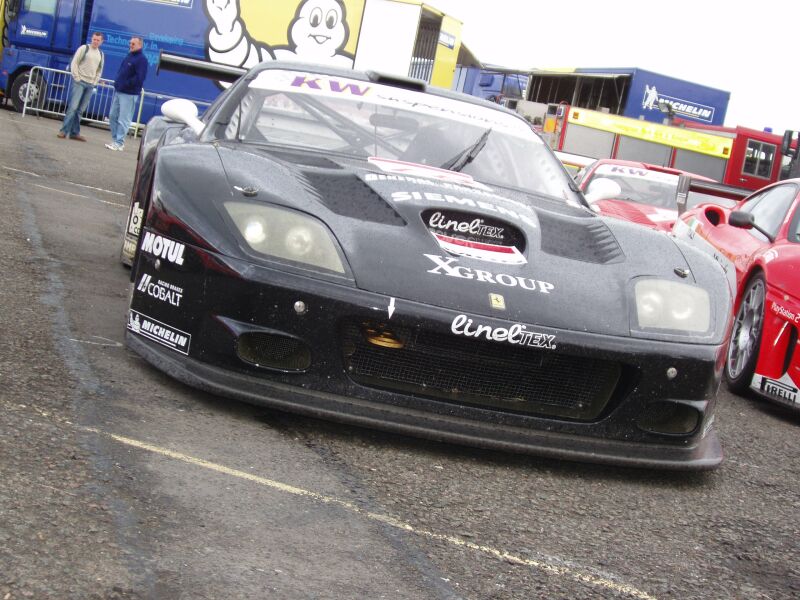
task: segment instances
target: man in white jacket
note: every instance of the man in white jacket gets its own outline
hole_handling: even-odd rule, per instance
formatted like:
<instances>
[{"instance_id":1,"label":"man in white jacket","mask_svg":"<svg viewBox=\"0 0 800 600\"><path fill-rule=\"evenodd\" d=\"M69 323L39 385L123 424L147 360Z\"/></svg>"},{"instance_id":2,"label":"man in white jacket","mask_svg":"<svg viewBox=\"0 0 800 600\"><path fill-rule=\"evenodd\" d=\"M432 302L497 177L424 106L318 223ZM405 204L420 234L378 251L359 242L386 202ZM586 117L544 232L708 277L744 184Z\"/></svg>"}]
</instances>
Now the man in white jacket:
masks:
<instances>
[{"instance_id":1,"label":"man in white jacket","mask_svg":"<svg viewBox=\"0 0 800 600\"><path fill-rule=\"evenodd\" d=\"M94 89L102 75L104 60L103 54L99 48L104 40L103 33L93 32L91 39L91 43L80 46L73 56L70 67L71 73L73 78L68 106L62 126L58 134L59 139L68 137L73 140L86 141L85 137L80 135L80 122L82 114L88 104Z\"/></svg>"}]
</instances>

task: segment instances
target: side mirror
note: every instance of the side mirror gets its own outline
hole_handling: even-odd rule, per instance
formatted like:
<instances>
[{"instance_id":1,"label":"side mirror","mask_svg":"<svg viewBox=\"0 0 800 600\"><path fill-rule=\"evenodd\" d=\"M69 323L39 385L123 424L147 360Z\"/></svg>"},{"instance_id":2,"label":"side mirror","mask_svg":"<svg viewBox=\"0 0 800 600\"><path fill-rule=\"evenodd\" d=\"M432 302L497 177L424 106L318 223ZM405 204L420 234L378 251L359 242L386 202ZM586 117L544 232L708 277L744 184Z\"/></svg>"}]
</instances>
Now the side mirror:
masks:
<instances>
[{"instance_id":1,"label":"side mirror","mask_svg":"<svg viewBox=\"0 0 800 600\"><path fill-rule=\"evenodd\" d=\"M745 211L732 211L728 217L728 224L731 226L744 229L755 229L764 235L770 242L774 242L774 236L770 233L762 228L755 222L755 218L753 214Z\"/></svg>"},{"instance_id":2,"label":"side mirror","mask_svg":"<svg viewBox=\"0 0 800 600\"><path fill-rule=\"evenodd\" d=\"M199 135L206 125L198 119L198 110L196 105L190 101L185 99L173 99L164 103L161 108L161 112L168 120L185 124L191 128L195 133Z\"/></svg>"},{"instance_id":3,"label":"side mirror","mask_svg":"<svg viewBox=\"0 0 800 600\"><path fill-rule=\"evenodd\" d=\"M687 175L679 175L676 191L676 202L678 215L680 215L687 209L689 189L691 182L691 176Z\"/></svg>"},{"instance_id":4,"label":"side mirror","mask_svg":"<svg viewBox=\"0 0 800 600\"><path fill-rule=\"evenodd\" d=\"M792 150L791 146L793 135L795 132L791 130L786 130L784 133L781 146L781 153L785 156L793 157L797 155L797 149Z\"/></svg>"},{"instance_id":5,"label":"side mirror","mask_svg":"<svg viewBox=\"0 0 800 600\"><path fill-rule=\"evenodd\" d=\"M728 220L728 224L734 227L745 229L752 229L755 224L755 219L751 212L740 211L734 211L729 214Z\"/></svg>"},{"instance_id":6,"label":"side mirror","mask_svg":"<svg viewBox=\"0 0 800 600\"><path fill-rule=\"evenodd\" d=\"M619 184L615 181L611 179L601 177L592 180L589 185L585 194L586 200L591 204L602 200L618 198L622 195L622 190Z\"/></svg>"}]
</instances>

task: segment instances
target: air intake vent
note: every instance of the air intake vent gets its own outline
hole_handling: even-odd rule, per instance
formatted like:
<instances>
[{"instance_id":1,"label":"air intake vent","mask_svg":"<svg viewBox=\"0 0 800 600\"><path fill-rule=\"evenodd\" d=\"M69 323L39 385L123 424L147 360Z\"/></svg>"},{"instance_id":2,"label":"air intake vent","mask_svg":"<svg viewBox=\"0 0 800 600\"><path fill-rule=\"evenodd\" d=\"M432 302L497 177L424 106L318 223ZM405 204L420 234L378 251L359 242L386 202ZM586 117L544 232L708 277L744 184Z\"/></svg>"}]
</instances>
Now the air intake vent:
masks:
<instances>
[{"instance_id":1,"label":"air intake vent","mask_svg":"<svg viewBox=\"0 0 800 600\"><path fill-rule=\"evenodd\" d=\"M306 171L303 176L314 188L324 205L337 214L348 217L387 225L400 226L406 226L406 221L370 187L354 174L319 173Z\"/></svg>"},{"instance_id":2,"label":"air intake vent","mask_svg":"<svg viewBox=\"0 0 800 600\"><path fill-rule=\"evenodd\" d=\"M237 340L236 352L240 359L256 366L277 369L285 371L302 371L308 369L311 363L311 351L302 341L283 335L258 332L251 332L240 335Z\"/></svg>"},{"instance_id":3,"label":"air intake vent","mask_svg":"<svg viewBox=\"0 0 800 600\"><path fill-rule=\"evenodd\" d=\"M541 211L537 213L541 226L541 250L546 253L567 258L591 263L606 264L622 261L623 255L622 251L614 236L602 220L592 217L571 217Z\"/></svg>"},{"instance_id":4,"label":"air intake vent","mask_svg":"<svg viewBox=\"0 0 800 600\"><path fill-rule=\"evenodd\" d=\"M294 153L269 151L269 154L280 160L294 165L327 169L336 170L343 170L342 166L325 157L309 153Z\"/></svg>"}]
</instances>

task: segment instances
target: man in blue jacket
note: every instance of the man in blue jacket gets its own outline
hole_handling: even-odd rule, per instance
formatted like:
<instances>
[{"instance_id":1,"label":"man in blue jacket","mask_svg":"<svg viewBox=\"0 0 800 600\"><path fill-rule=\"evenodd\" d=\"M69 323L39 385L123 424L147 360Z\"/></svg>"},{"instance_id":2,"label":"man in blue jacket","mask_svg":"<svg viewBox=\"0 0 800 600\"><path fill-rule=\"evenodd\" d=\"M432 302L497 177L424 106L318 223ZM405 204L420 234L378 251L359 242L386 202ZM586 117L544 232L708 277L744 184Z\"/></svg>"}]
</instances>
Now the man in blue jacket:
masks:
<instances>
[{"instance_id":1,"label":"man in blue jacket","mask_svg":"<svg viewBox=\"0 0 800 600\"><path fill-rule=\"evenodd\" d=\"M114 83L115 93L109 117L111 132L112 142L104 145L111 150L120 151L124 150L124 141L131 123L136 103L142 88L147 73L148 65L147 59L142 52L143 42L141 37L135 36L130 39L129 45L130 51L122 61Z\"/></svg>"}]
</instances>

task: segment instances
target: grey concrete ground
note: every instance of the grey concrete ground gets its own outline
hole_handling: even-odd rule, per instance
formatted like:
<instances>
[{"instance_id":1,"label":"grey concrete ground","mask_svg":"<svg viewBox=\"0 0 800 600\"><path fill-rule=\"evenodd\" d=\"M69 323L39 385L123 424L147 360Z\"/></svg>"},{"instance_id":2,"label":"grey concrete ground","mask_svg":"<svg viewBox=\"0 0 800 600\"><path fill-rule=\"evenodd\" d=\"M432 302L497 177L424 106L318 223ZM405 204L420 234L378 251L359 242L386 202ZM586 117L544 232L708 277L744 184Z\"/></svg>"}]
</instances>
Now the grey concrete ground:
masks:
<instances>
[{"instance_id":1,"label":"grey concrete ground","mask_svg":"<svg viewBox=\"0 0 800 600\"><path fill-rule=\"evenodd\" d=\"M454 447L301 418L212 397L171 381L122 347L129 280L117 259L136 156L135 140L120 154L103 149L108 131L84 127L87 144L56 139L59 122L0 111L0 529L0 599L37 598L605 598L711 598L778 599L800 597L800 568L796 559L800 537L800 418L765 403L721 392L717 422L727 459L721 469L707 474L676 474L584 465Z\"/></svg>"}]
</instances>

